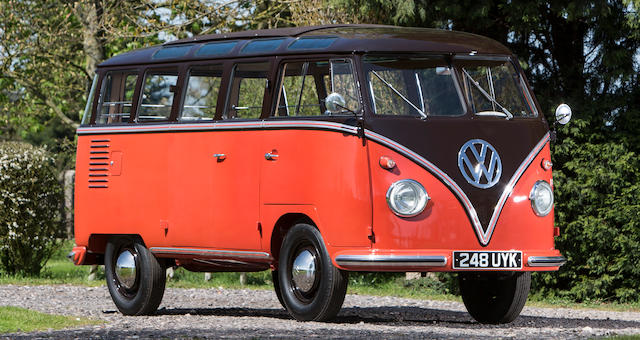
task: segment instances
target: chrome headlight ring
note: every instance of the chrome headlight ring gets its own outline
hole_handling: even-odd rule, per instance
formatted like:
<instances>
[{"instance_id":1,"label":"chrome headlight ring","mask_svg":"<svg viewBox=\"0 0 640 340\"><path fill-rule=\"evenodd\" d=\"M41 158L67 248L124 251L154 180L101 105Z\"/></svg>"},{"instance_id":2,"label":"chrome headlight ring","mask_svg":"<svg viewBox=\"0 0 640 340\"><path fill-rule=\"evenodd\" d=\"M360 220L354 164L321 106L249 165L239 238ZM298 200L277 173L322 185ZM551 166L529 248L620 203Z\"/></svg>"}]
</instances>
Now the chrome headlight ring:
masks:
<instances>
[{"instance_id":1,"label":"chrome headlight ring","mask_svg":"<svg viewBox=\"0 0 640 340\"><path fill-rule=\"evenodd\" d=\"M425 208L430 198L422 185L417 181L410 179L404 179L395 182L390 186L386 194L387 203L390 209L397 215L401 217L412 217L421 213Z\"/></svg>"},{"instance_id":2,"label":"chrome headlight ring","mask_svg":"<svg viewBox=\"0 0 640 340\"><path fill-rule=\"evenodd\" d=\"M536 215L542 217L548 215L551 211L553 207L554 201L553 191L549 183L542 180L538 180L534 185L530 193L529 198L531 201L532 209Z\"/></svg>"}]
</instances>

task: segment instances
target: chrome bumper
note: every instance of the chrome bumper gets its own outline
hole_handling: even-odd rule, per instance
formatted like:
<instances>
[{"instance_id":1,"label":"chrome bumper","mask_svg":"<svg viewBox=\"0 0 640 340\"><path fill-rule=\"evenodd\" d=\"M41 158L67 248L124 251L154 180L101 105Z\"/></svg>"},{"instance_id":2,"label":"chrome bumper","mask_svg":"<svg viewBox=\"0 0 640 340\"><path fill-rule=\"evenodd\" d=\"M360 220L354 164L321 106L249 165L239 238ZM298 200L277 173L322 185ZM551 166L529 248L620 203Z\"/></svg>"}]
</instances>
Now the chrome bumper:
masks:
<instances>
[{"instance_id":1,"label":"chrome bumper","mask_svg":"<svg viewBox=\"0 0 640 340\"><path fill-rule=\"evenodd\" d=\"M395 255L340 255L335 258L336 263L341 266L346 267L371 268L392 267L406 267L417 268L442 267L447 265L447 257L443 256L417 256Z\"/></svg>"},{"instance_id":2,"label":"chrome bumper","mask_svg":"<svg viewBox=\"0 0 640 340\"><path fill-rule=\"evenodd\" d=\"M562 256L528 256L528 266L533 267L560 267L566 263L566 258Z\"/></svg>"}]
</instances>

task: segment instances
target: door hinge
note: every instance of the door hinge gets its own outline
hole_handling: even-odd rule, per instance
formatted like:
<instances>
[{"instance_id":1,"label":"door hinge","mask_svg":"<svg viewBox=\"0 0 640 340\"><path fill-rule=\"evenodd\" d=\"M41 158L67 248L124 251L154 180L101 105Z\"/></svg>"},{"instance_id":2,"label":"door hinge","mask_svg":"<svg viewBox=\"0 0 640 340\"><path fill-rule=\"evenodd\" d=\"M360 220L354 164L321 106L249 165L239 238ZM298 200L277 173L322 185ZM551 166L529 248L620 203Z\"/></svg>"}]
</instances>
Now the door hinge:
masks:
<instances>
[{"instance_id":1,"label":"door hinge","mask_svg":"<svg viewBox=\"0 0 640 340\"><path fill-rule=\"evenodd\" d=\"M369 226L368 229L369 234L367 238L372 242L370 243L375 243L375 235L373 231L373 227L371 226Z\"/></svg>"},{"instance_id":2,"label":"door hinge","mask_svg":"<svg viewBox=\"0 0 640 340\"><path fill-rule=\"evenodd\" d=\"M160 220L160 227L164 232L164 236L166 237L168 233L169 225L169 221L167 220Z\"/></svg>"}]
</instances>

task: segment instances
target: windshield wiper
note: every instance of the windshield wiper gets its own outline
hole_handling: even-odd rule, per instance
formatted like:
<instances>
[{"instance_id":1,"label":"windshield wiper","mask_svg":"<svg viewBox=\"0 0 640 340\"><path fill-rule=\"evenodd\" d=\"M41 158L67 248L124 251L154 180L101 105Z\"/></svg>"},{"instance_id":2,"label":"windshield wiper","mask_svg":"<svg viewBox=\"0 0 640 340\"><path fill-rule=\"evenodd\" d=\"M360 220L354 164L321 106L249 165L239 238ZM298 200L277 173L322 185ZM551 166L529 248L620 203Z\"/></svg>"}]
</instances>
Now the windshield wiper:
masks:
<instances>
[{"instance_id":1,"label":"windshield wiper","mask_svg":"<svg viewBox=\"0 0 640 340\"><path fill-rule=\"evenodd\" d=\"M407 103L413 107L422 117L423 118L427 118L427 114L425 114L423 110L422 110L416 106L409 100L398 91L389 83L380 76L377 72L372 70L371 72L388 87L396 94Z\"/></svg>"},{"instance_id":2,"label":"windshield wiper","mask_svg":"<svg viewBox=\"0 0 640 340\"><path fill-rule=\"evenodd\" d=\"M512 114L492 97L492 96L485 91L478 82L474 80L470 74L463 68L462 70L469 81L480 91L483 96L489 100L495 105L499 107L504 113L505 115L508 120L513 118L513 114Z\"/></svg>"}]
</instances>

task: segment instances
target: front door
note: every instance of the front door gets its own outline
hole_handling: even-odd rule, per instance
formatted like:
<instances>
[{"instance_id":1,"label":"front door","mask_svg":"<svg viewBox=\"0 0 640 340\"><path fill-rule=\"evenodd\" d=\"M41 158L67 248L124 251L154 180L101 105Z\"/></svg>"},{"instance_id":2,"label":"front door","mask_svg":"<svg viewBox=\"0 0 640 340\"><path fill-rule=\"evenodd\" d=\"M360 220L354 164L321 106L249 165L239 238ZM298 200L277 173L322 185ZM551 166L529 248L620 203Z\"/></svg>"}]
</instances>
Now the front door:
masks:
<instances>
[{"instance_id":1,"label":"front door","mask_svg":"<svg viewBox=\"0 0 640 340\"><path fill-rule=\"evenodd\" d=\"M260 191L261 215L264 221L274 221L286 213L301 213L312 219L321 232L325 242L333 246L370 247L371 208L369 179L366 146L358 135L355 116L359 111L360 104L351 59L314 59L285 61L281 63L276 95L277 100L271 117L264 122ZM324 100L331 93L338 93L343 100L341 107L331 112Z\"/></svg>"}]
</instances>

